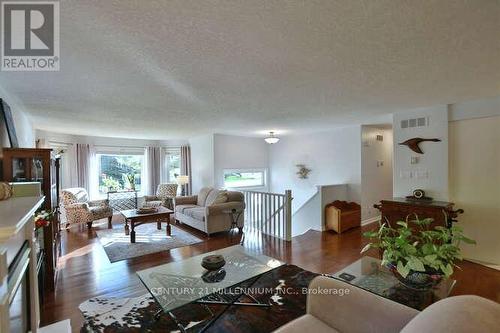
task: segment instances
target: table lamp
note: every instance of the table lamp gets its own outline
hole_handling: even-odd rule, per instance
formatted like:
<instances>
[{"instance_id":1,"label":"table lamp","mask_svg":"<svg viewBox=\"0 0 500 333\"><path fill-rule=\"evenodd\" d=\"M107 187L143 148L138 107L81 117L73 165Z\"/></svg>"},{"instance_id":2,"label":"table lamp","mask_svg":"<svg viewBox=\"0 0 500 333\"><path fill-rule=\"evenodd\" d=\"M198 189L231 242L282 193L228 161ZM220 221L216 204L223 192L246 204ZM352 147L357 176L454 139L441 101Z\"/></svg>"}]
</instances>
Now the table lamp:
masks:
<instances>
[{"instance_id":1,"label":"table lamp","mask_svg":"<svg viewBox=\"0 0 500 333\"><path fill-rule=\"evenodd\" d=\"M179 175L178 177L177 175L176 181L179 186L181 186L181 195L184 196L185 194L185 184L186 186L189 182L189 176L187 175Z\"/></svg>"}]
</instances>

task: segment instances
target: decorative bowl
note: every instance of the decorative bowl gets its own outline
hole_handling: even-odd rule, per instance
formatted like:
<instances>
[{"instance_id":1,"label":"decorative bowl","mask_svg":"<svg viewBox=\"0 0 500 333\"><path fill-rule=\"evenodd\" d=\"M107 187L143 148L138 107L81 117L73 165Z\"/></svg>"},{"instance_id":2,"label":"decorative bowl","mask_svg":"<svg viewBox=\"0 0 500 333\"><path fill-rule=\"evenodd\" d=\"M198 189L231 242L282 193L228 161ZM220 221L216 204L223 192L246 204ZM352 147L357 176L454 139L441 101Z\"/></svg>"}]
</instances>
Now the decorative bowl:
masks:
<instances>
[{"instance_id":1,"label":"decorative bowl","mask_svg":"<svg viewBox=\"0 0 500 333\"><path fill-rule=\"evenodd\" d=\"M140 208L136 209L137 213L142 214L153 213L157 211L158 210L157 207L142 207Z\"/></svg>"},{"instance_id":2,"label":"decorative bowl","mask_svg":"<svg viewBox=\"0 0 500 333\"><path fill-rule=\"evenodd\" d=\"M206 269L210 271L213 271L218 270L224 266L226 262L225 261L224 257L221 255L208 255L210 256L205 256L202 260L201 266Z\"/></svg>"},{"instance_id":3,"label":"decorative bowl","mask_svg":"<svg viewBox=\"0 0 500 333\"><path fill-rule=\"evenodd\" d=\"M396 266L393 264L388 264L388 267L397 279L405 286L411 289L423 291L428 290L432 288L441 282L444 276L441 272L433 271L420 272L411 270L409 274L404 278L397 270Z\"/></svg>"}]
</instances>

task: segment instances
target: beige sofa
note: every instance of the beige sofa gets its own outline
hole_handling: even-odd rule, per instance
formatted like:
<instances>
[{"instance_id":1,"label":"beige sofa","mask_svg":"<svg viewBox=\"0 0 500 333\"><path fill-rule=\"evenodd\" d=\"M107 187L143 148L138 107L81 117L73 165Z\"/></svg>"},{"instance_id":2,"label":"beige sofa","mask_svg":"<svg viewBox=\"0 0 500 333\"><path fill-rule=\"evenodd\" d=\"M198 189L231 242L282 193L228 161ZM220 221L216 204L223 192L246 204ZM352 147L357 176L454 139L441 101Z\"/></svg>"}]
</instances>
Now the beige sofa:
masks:
<instances>
[{"instance_id":1,"label":"beige sofa","mask_svg":"<svg viewBox=\"0 0 500 333\"><path fill-rule=\"evenodd\" d=\"M307 314L283 326L276 331L280 333L311 332L317 333L330 332L358 333L369 332L392 332L411 333L434 332L450 332L457 333L474 332L489 333L498 332L500 325L500 304L480 297L471 295L450 297L433 304L421 312L392 301L335 279L321 276L314 279L310 284L307 302ZM350 290L342 296L332 294L332 290ZM330 291L322 294L317 291Z\"/></svg>"},{"instance_id":2,"label":"beige sofa","mask_svg":"<svg viewBox=\"0 0 500 333\"><path fill-rule=\"evenodd\" d=\"M239 192L214 189L210 187L205 187L200 190L199 194L194 196L176 197L174 200L174 208L176 221L183 223L202 231L209 235L213 233L230 230L232 223L233 214L227 212L233 210L240 212L244 211L245 206L243 193ZM244 222L244 214L235 213L233 217L238 217L237 222L237 226L241 232Z\"/></svg>"}]
</instances>

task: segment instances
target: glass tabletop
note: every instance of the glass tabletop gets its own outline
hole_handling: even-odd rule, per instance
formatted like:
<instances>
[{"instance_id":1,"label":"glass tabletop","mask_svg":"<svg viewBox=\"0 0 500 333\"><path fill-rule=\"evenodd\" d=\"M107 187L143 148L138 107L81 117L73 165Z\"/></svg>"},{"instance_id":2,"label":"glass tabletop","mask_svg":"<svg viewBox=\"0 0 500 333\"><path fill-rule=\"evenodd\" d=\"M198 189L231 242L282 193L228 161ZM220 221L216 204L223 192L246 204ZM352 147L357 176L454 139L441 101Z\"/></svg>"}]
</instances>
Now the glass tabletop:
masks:
<instances>
[{"instance_id":1,"label":"glass tabletop","mask_svg":"<svg viewBox=\"0 0 500 333\"><path fill-rule=\"evenodd\" d=\"M403 285L393 274L389 269L381 265L381 260L370 257L362 257L362 258L334 274L333 277L386 298L416 309L421 310L433 303L449 296L456 282L455 280L445 278L437 285L432 289L424 291L411 289Z\"/></svg>"},{"instance_id":2,"label":"glass tabletop","mask_svg":"<svg viewBox=\"0 0 500 333\"><path fill-rule=\"evenodd\" d=\"M278 260L249 250L240 245L233 246L196 256L180 261L170 263L139 271L137 273L143 283L161 306L164 311L168 312L177 308L233 286L285 264ZM222 255L226 262L223 268L223 273L218 277L224 276L219 282L206 282L203 278L207 271L201 266L202 258L209 255Z\"/></svg>"}]
</instances>

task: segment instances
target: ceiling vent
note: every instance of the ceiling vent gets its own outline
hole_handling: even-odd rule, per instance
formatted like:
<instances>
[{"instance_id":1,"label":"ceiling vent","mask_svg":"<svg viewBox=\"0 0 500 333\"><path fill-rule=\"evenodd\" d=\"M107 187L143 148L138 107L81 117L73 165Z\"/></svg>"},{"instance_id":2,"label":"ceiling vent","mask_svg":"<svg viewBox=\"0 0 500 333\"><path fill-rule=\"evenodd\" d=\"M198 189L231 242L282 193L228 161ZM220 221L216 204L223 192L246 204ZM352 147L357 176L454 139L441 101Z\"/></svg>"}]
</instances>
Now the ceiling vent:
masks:
<instances>
[{"instance_id":1,"label":"ceiling vent","mask_svg":"<svg viewBox=\"0 0 500 333\"><path fill-rule=\"evenodd\" d=\"M416 118L401 120L401 128L403 129L420 127L429 126L429 118L427 117L419 117L421 118Z\"/></svg>"}]
</instances>

